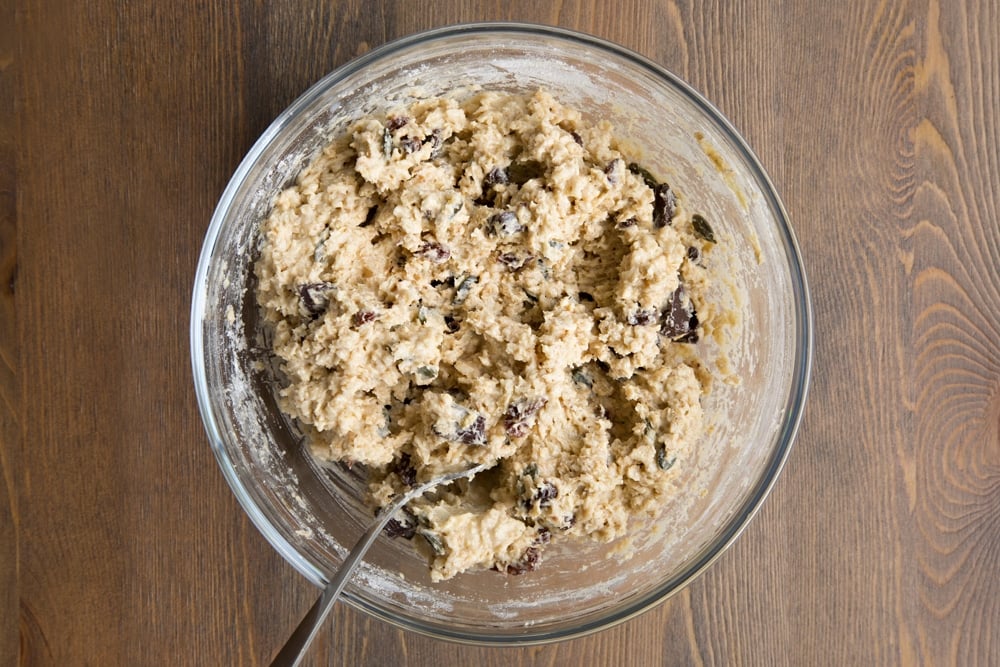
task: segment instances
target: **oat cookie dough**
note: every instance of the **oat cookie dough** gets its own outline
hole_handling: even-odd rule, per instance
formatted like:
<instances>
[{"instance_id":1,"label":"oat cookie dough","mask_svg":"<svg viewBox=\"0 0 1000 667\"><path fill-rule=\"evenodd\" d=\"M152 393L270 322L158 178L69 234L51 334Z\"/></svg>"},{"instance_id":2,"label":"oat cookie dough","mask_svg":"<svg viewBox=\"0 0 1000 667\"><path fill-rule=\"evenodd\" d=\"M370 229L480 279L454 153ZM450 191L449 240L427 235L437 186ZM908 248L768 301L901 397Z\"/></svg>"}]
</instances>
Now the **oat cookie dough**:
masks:
<instances>
[{"instance_id":1,"label":"oat cookie dough","mask_svg":"<svg viewBox=\"0 0 1000 667\"><path fill-rule=\"evenodd\" d=\"M702 429L701 399L709 379L696 360L694 347L723 318L705 298L705 257L716 241L711 227L682 197L623 154L608 123L586 124L579 113L540 91L527 97L486 91L466 99L427 99L383 117L363 119L327 146L291 187L281 193L263 227L257 298L273 335L273 350L284 376L279 405L302 426L315 457L369 467L373 505L380 506L406 487L457 467L483 462L496 463L490 471L414 501L389 531L412 540L430 558L432 579L446 579L472 567L517 574L537 567L548 542L575 537L609 542L623 534L631 516L656 513Z\"/></svg>"}]
</instances>

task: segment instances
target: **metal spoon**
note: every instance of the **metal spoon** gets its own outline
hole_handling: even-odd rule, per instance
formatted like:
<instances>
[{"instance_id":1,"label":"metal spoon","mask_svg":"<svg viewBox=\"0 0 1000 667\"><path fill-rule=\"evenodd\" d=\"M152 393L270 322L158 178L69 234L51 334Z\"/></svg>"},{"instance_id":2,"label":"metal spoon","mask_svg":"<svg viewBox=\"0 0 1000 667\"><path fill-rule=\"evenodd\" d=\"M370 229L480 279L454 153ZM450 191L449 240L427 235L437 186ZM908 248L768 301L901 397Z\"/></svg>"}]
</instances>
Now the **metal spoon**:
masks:
<instances>
[{"instance_id":1,"label":"metal spoon","mask_svg":"<svg viewBox=\"0 0 1000 667\"><path fill-rule=\"evenodd\" d=\"M390 518L400 509L412 500L437 486L455 481L460 478L471 477L489 468L489 464L481 464L467 469L446 474L414 487L382 511L373 523L352 549L317 601L308 612L271 663L272 667L295 667L299 665L327 616L353 573Z\"/></svg>"}]
</instances>

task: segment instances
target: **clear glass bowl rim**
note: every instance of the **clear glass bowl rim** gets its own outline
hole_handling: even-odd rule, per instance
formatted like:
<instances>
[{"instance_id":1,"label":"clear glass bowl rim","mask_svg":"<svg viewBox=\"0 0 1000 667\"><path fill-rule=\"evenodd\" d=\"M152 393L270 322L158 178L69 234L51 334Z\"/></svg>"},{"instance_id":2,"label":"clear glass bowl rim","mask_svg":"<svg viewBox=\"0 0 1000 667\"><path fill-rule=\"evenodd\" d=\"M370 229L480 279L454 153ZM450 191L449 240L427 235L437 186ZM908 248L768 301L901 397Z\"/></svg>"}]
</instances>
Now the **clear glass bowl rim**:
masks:
<instances>
[{"instance_id":1,"label":"clear glass bowl rim","mask_svg":"<svg viewBox=\"0 0 1000 667\"><path fill-rule=\"evenodd\" d=\"M741 153L775 216L791 274L796 324L796 357L789 399L771 458L743 507L685 569L649 593L618 608L606 616L564 630L533 632L527 627L523 636L500 636L464 631L453 631L394 616L346 591L342 599L351 605L400 628L448 641L480 645L532 645L583 636L617 625L656 606L694 580L722 554L744 530L770 492L788 456L801 421L811 375L814 339L812 306L800 250L785 209L770 178L747 143L723 114L697 91L664 67L618 44L578 31L545 25L519 22L479 22L453 25L415 33L387 43L340 66L312 85L276 118L249 150L227 185L214 212L204 240L194 281L190 328L191 359L198 406L210 444L226 480L241 506L262 535L293 567L316 585L325 585L327 579L277 531L245 487L227 454L221 431L214 415L204 360L203 318L212 253L237 193L258 159L289 123L338 82L373 63L419 45L453 37L479 34L488 37L542 36L584 46L634 64L680 92L709 117Z\"/></svg>"}]
</instances>

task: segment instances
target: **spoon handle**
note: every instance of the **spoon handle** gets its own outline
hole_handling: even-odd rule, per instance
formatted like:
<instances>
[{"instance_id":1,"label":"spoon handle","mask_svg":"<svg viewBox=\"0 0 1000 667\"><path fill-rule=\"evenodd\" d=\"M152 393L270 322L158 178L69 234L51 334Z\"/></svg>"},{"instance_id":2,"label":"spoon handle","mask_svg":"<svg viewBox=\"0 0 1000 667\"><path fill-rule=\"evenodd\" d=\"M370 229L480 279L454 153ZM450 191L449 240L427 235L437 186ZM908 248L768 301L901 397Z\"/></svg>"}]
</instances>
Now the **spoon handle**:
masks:
<instances>
[{"instance_id":1,"label":"spoon handle","mask_svg":"<svg viewBox=\"0 0 1000 667\"><path fill-rule=\"evenodd\" d=\"M487 465L478 465L463 471L443 475L411 489L381 512L373 523L354 546L334 576L325 587L320 597L310 609L271 663L271 667L297 667L305 656L309 647L354 571L391 517L400 509L415 498L434 487L464 477L470 477L487 468Z\"/></svg>"}]
</instances>

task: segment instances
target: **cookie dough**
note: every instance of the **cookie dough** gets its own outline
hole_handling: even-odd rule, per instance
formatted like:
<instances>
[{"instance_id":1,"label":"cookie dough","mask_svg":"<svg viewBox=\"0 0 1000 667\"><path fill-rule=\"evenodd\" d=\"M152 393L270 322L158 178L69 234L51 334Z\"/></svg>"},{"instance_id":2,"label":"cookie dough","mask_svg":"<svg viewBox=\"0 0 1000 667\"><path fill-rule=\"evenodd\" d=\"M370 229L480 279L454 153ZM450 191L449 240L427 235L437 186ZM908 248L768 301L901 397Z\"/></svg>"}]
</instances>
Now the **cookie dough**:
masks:
<instances>
[{"instance_id":1,"label":"cookie dough","mask_svg":"<svg viewBox=\"0 0 1000 667\"><path fill-rule=\"evenodd\" d=\"M257 294L281 368L280 407L300 425L316 458L369 466L372 504L379 507L407 487L445 471L480 462L495 463L490 471L414 501L389 527L390 534L411 538L428 555L433 580L447 579L467 569L484 567L515 574L536 568L549 541L576 538L610 541L624 534L631 516L656 514L702 430L701 400L709 380L694 354L699 338L712 332L715 308L705 301L705 257L716 241L709 221L689 210L684 198L629 158L607 122L586 123L578 112L542 91L527 96L485 91L465 99L429 98L384 116L363 119L329 145L278 198L262 229Z\"/></svg>"}]
</instances>

